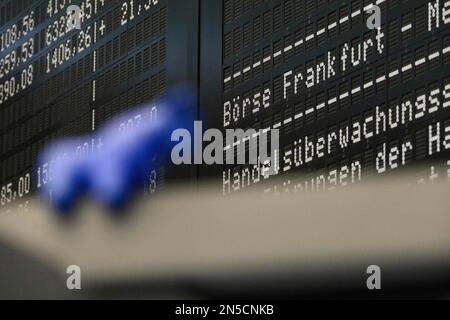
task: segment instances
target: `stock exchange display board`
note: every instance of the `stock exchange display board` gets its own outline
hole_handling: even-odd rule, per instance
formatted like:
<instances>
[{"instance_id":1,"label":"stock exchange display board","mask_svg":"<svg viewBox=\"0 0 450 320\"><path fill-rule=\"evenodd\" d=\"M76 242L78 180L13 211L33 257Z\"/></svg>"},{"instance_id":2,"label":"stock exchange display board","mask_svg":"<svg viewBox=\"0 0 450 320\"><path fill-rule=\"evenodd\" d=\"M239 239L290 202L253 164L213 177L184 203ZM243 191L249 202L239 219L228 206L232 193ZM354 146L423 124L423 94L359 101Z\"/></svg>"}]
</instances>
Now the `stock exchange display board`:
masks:
<instances>
[{"instance_id":1,"label":"stock exchange display board","mask_svg":"<svg viewBox=\"0 0 450 320\"><path fill-rule=\"evenodd\" d=\"M441 177L448 179L450 166L449 148L450 136L450 1L356 0L352 1L300 0L266 1L224 0L223 4L222 71L222 124L224 128L256 128L268 130L280 129L280 147L278 159L278 175L283 178L275 184L268 183L267 191L297 192L326 190L363 181L368 177L388 174L422 161L433 163L424 172L416 172L418 182ZM231 193L273 177L262 176L259 166L237 166L223 171L223 193ZM375 5L381 10L381 24L375 28L368 28L368 21ZM302 172L302 175L291 176L292 171Z\"/></svg>"},{"instance_id":2,"label":"stock exchange display board","mask_svg":"<svg viewBox=\"0 0 450 320\"><path fill-rule=\"evenodd\" d=\"M89 0L83 1L61 0L25 1L1 1L0 9L1 17L0 91L1 199L2 205L13 202L38 189L50 180L51 162L36 167L36 157L46 144L56 138L82 135L94 131L106 121L123 112L148 101L165 92L167 87L180 81L189 81L193 73L187 60L191 57L184 53L192 32L183 26L196 18L196 14L191 14L192 4L172 0L170 5L164 0ZM149 172L147 191L153 192L156 184L164 181L165 173L163 169ZM88 153L102 147L102 140L90 139L78 145L76 152ZM78 5L80 29L68 22L73 17L67 9L71 5ZM140 120L154 117L157 112L157 106L151 106L147 114L129 120L125 125L129 126Z\"/></svg>"},{"instance_id":3,"label":"stock exchange display board","mask_svg":"<svg viewBox=\"0 0 450 320\"><path fill-rule=\"evenodd\" d=\"M197 93L199 106L192 112L192 119L203 119L208 126L224 130L234 128L280 130L280 147L277 151L277 173L282 179L270 186L273 177L261 176L261 165L197 167L185 170L161 168L149 173L147 191L152 191L168 176L195 179L213 175L225 195L264 181L269 182L267 190L288 190L299 191L324 190L356 183L372 176L384 175L423 161L434 161L420 179L449 176L450 155L450 1L384 0L329 1L323 0L105 0L12 0L0 2L0 149L1 205L11 203L38 189L47 182L50 164L36 167L35 161L39 151L52 139L92 132L115 115L152 100L177 83L188 82ZM373 5L381 9L381 26L369 29L367 22ZM67 22L71 17L66 11L71 4L80 7L80 30ZM99 147L101 141L90 140L80 145L78 152L89 152ZM293 178L292 172L302 172L301 178ZM149 118L155 109L149 108Z\"/></svg>"}]
</instances>

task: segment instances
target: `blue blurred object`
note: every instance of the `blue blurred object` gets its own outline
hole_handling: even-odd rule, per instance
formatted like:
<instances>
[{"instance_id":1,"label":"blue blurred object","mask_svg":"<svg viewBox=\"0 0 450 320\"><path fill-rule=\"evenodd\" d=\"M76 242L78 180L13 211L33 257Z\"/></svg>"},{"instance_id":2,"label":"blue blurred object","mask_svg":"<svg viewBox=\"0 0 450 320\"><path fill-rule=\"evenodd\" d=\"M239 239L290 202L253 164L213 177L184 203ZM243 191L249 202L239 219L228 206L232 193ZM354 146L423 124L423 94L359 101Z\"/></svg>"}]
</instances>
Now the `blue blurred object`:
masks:
<instances>
[{"instance_id":1,"label":"blue blurred object","mask_svg":"<svg viewBox=\"0 0 450 320\"><path fill-rule=\"evenodd\" d=\"M189 87L180 86L171 90L156 102L138 107L117 117L94 134L79 138L59 141L53 144L44 151L39 158L39 166L51 164L50 177L40 190L42 195L61 212L70 212L81 196L91 197L112 209L121 209L133 196L137 191L142 189L151 165L151 160L156 154L163 163L170 160L171 138L172 131L178 128L190 129L192 125L192 108L196 99ZM102 148L91 152L79 152L87 141L101 141ZM130 128L126 127L134 119L139 119L138 123ZM158 110L155 118L154 110Z\"/></svg>"}]
</instances>

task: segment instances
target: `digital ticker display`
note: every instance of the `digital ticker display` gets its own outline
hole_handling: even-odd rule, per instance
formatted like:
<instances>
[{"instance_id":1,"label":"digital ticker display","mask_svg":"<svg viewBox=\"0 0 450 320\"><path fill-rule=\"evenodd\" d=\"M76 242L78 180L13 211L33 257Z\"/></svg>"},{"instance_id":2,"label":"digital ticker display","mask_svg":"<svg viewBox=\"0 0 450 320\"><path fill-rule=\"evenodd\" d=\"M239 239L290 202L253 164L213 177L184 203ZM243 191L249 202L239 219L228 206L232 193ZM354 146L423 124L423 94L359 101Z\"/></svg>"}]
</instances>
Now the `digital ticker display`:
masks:
<instances>
[{"instance_id":1,"label":"digital ticker display","mask_svg":"<svg viewBox=\"0 0 450 320\"><path fill-rule=\"evenodd\" d=\"M280 147L278 159L278 175L284 177L274 185L268 184L267 191L320 191L353 184L364 180L368 177L394 173L415 163L432 162L424 172L416 172L418 182L449 177L450 109L450 1L357 0L353 1L300 0L266 1L224 0L223 4L222 109L223 128L256 128L268 130L280 129ZM223 171L223 193L232 193L272 177L262 176L258 166L237 166ZM374 5L381 10L381 24L373 29L367 26ZM297 178L289 174L294 171L303 172Z\"/></svg>"},{"instance_id":2,"label":"digital ticker display","mask_svg":"<svg viewBox=\"0 0 450 320\"><path fill-rule=\"evenodd\" d=\"M205 176L214 176L223 194L232 193L263 181L268 182L267 190L318 191L357 183L371 176L385 175L422 162L433 161L426 171L417 173L417 179L449 178L450 169L450 1L436 0L371 0L337 1L315 0L56 0L11 0L0 2L0 148L1 206L17 201L40 188L49 178L51 163L36 167L35 162L40 150L52 139L90 133L116 115L152 100L177 83L189 82L198 95L198 108L192 111L192 119L204 119L207 125L224 130L234 128L280 130L280 147L277 151L277 173L282 179L270 186L271 177L261 175L261 165L246 165L180 168L159 168L149 172L146 192L152 192L165 182L166 176L198 180ZM370 29L367 24L372 6L380 7L381 25ZM80 9L80 29L67 22L72 18L66 10L72 4ZM123 126L133 126L135 122L156 117L158 106L150 106L147 114L132 119ZM101 146L101 141L90 140L79 145L77 152L91 152ZM301 178L293 178L292 172L302 172ZM238 146L237 140L229 149Z\"/></svg>"},{"instance_id":3,"label":"digital ticker display","mask_svg":"<svg viewBox=\"0 0 450 320\"><path fill-rule=\"evenodd\" d=\"M1 1L0 9L1 25L0 84L1 206L6 205L19 199L48 183L51 176L52 163L45 163L36 168L36 160L40 150L51 141L58 138L84 135L94 131L109 119L136 106L147 103L164 92L170 83L175 84L180 79L188 82L190 75L184 76L182 63L186 66L184 54L180 58L175 50L168 51L167 35L172 32L171 40L178 50L184 51L183 43L188 37L184 35L183 17L179 18L183 11L188 13L191 6L180 1L172 1L172 7L182 11L168 16L170 11L166 0L87 0L83 1L61 0L25 1ZM154 192L157 184L163 184L165 176L164 168L149 171L146 192ZM125 129L142 121L156 118L157 106L149 106L147 114L137 115L122 125ZM75 153L90 153L103 146L101 139L89 139L79 145ZM73 17L67 8L72 5L77 5L80 28L68 21ZM167 74L170 68L177 71L171 72L172 80ZM171 67L167 67L168 61L172 60ZM177 20L169 26L170 19Z\"/></svg>"}]
</instances>

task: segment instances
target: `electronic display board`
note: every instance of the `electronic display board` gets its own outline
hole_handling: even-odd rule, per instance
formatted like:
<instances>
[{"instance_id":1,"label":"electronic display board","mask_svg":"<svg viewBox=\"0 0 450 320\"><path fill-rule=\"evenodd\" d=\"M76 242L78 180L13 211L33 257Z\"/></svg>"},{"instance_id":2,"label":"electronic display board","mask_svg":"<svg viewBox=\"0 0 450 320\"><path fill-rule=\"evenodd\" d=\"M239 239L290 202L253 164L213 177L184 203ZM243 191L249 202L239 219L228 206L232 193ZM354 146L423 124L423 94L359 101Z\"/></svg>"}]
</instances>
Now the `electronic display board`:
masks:
<instances>
[{"instance_id":1,"label":"electronic display board","mask_svg":"<svg viewBox=\"0 0 450 320\"><path fill-rule=\"evenodd\" d=\"M51 141L59 138L84 135L94 131L109 119L138 105L148 105L144 114L137 115L123 124L124 128L157 118L158 106L150 105L149 101L165 92L167 88L180 82L196 83L196 25L198 9L195 2L158 0L62 0L22 1L1 1L0 8L1 31L0 36L1 49L0 58L0 137L1 157L0 166L2 206L18 200L42 187L50 179L52 163L45 163L36 168L36 160L40 150ZM148 173L146 192L154 192L158 185L164 185L166 178L172 174L164 167L158 167ZM88 153L102 147L102 139L88 139L76 148L76 153ZM68 10L71 5L77 5L80 28L70 22L73 12ZM172 175L179 178L192 176L192 170L175 170ZM187 23L194 28L184 28Z\"/></svg>"},{"instance_id":2,"label":"electronic display board","mask_svg":"<svg viewBox=\"0 0 450 320\"><path fill-rule=\"evenodd\" d=\"M221 22L221 42L214 45L221 50L221 58L213 62L219 64L222 72L219 80L221 87L214 104L221 107L215 116L223 129L233 128L278 129L280 133L280 149L276 159L278 181L271 185L274 177L262 174L263 164L234 166L222 169L222 185L225 195L264 181L268 182L267 191L274 192L321 191L357 183L371 177L380 177L398 172L415 164L427 163L427 167L416 171L414 179L419 182L433 181L436 177L449 179L450 159L450 5L450 1L382 0L328 1L324 0L223 0L220 15ZM381 24L370 29L368 22L376 5L380 10ZM248 143L241 140L228 145L229 149L237 148L243 142L248 150ZM291 172L302 172L294 176Z\"/></svg>"},{"instance_id":3,"label":"electronic display board","mask_svg":"<svg viewBox=\"0 0 450 320\"><path fill-rule=\"evenodd\" d=\"M208 126L224 130L234 128L280 130L280 147L277 151L277 183L269 184L276 177L260 175L262 165L196 166L180 168L162 168L149 172L147 192L164 183L166 176L191 179L214 176L221 192L227 194L264 182L268 183L267 191L316 191L354 184L371 177L396 173L417 163L432 163L424 171L416 172L418 181L450 177L450 0L364 0L342 1L310 0L49 0L11 0L0 2L0 149L1 204L6 205L38 189L48 178L50 164L36 168L35 161L40 149L55 138L88 134L116 115L150 101L177 83L189 82L198 94L198 108L192 111L192 119L203 119ZM67 9L71 4L80 7L81 29L70 27ZM381 26L370 29L367 24L373 5L381 9ZM101 141L87 141L79 147L79 152L89 152L101 146ZM151 106L147 117L152 118L155 111ZM130 119L129 126L140 119ZM293 172L303 173L295 179ZM237 147L237 141L227 149Z\"/></svg>"}]
</instances>

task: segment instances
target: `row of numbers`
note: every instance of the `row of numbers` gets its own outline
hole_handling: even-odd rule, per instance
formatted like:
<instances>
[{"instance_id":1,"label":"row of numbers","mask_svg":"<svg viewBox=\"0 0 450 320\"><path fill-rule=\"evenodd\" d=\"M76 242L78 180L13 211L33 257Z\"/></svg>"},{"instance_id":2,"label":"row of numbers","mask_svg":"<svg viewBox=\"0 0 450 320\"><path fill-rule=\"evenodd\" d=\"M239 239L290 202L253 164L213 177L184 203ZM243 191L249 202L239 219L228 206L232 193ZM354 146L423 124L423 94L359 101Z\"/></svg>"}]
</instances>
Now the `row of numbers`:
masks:
<instances>
[{"instance_id":1,"label":"row of numbers","mask_svg":"<svg viewBox=\"0 0 450 320\"><path fill-rule=\"evenodd\" d=\"M85 0L80 4L81 13L81 17L82 21L91 18L92 14L96 14L99 7L105 6L107 0ZM66 11L68 6L74 2L71 0L49 0L47 7L47 17L51 18L52 17Z\"/></svg>"},{"instance_id":2,"label":"row of numbers","mask_svg":"<svg viewBox=\"0 0 450 320\"><path fill-rule=\"evenodd\" d=\"M0 59L0 79L8 75L12 72L18 68L23 64L27 62L33 57L34 53L34 38L30 38L30 39L20 46L19 49L15 50L8 54L4 57Z\"/></svg>"},{"instance_id":3,"label":"row of numbers","mask_svg":"<svg viewBox=\"0 0 450 320\"><path fill-rule=\"evenodd\" d=\"M19 177L16 182L10 182L5 185L1 186L0 193L0 206L4 206L13 202L29 194L31 189L31 177L29 173L28 173L23 176Z\"/></svg>"},{"instance_id":4,"label":"row of numbers","mask_svg":"<svg viewBox=\"0 0 450 320\"><path fill-rule=\"evenodd\" d=\"M49 46L60 39L67 35L70 31L74 30L74 25L67 22L72 19L71 15L67 14L62 15L52 23L46 28L46 45ZM94 6L97 2L94 0L86 0L81 4L80 9L81 9L80 16L80 20L81 24L92 17L95 13Z\"/></svg>"},{"instance_id":5,"label":"row of numbers","mask_svg":"<svg viewBox=\"0 0 450 320\"><path fill-rule=\"evenodd\" d=\"M20 73L12 77L4 82L0 84L0 105L12 98L27 88L31 85L33 81L34 71L33 65L30 65Z\"/></svg>"},{"instance_id":6,"label":"row of numbers","mask_svg":"<svg viewBox=\"0 0 450 320\"><path fill-rule=\"evenodd\" d=\"M122 14L121 19L121 25L124 25L133 20L140 15L151 9L159 3L159 0L127 0L122 3L121 10Z\"/></svg>"},{"instance_id":7,"label":"row of numbers","mask_svg":"<svg viewBox=\"0 0 450 320\"><path fill-rule=\"evenodd\" d=\"M83 30L80 31L76 37L68 39L63 43L47 52L46 56L46 60L47 64L46 73L50 73L50 72L85 50L92 46L95 43L96 37L95 33L96 25L95 23L94 27L88 26Z\"/></svg>"},{"instance_id":8,"label":"row of numbers","mask_svg":"<svg viewBox=\"0 0 450 320\"><path fill-rule=\"evenodd\" d=\"M4 31L0 33L0 53L1 53L11 47L24 37L26 37L30 32L34 30L35 24L35 15L33 10L29 14L20 19L18 23L13 24Z\"/></svg>"}]
</instances>

